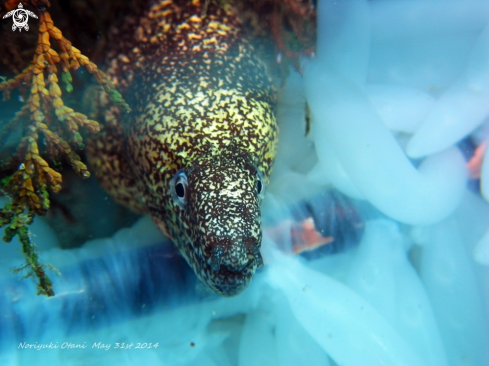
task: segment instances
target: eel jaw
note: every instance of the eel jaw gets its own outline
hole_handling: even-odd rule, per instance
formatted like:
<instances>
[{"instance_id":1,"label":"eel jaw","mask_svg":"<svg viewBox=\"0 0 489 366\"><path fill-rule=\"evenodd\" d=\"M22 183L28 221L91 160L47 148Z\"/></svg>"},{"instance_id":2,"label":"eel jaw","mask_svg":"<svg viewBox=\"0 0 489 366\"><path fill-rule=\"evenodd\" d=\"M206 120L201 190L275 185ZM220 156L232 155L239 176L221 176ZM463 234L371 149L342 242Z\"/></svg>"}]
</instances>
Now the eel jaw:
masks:
<instances>
[{"instance_id":1,"label":"eel jaw","mask_svg":"<svg viewBox=\"0 0 489 366\"><path fill-rule=\"evenodd\" d=\"M248 245L234 243L225 245L221 243L214 244L211 250L204 269L200 273L196 272L205 284L214 292L222 296L229 297L238 295L247 288L251 281L257 268L263 267L263 260L259 251L258 244L254 242Z\"/></svg>"},{"instance_id":2,"label":"eel jaw","mask_svg":"<svg viewBox=\"0 0 489 366\"><path fill-rule=\"evenodd\" d=\"M241 242L237 242L228 246L221 244L214 245L211 251L210 264L212 271L217 272L224 266L228 271L238 273L243 271L243 270L254 262L257 268L263 268L263 260L256 243L249 245L248 248Z\"/></svg>"}]
</instances>

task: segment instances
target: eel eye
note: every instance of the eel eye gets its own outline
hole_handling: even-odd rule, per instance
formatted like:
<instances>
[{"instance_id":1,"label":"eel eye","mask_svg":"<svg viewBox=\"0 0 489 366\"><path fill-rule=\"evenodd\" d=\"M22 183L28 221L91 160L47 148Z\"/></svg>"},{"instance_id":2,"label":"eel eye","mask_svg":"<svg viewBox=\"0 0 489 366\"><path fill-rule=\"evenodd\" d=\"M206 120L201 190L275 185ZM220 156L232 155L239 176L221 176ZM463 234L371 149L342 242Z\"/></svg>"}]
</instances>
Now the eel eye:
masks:
<instances>
[{"instance_id":1,"label":"eel eye","mask_svg":"<svg viewBox=\"0 0 489 366\"><path fill-rule=\"evenodd\" d=\"M178 181L180 182L177 182L175 188L175 192L178 198L180 199L184 199L185 197L185 191L186 189L184 184L182 181Z\"/></svg>"},{"instance_id":2,"label":"eel eye","mask_svg":"<svg viewBox=\"0 0 489 366\"><path fill-rule=\"evenodd\" d=\"M171 195L175 202L182 208L186 205L188 198L188 186L187 177L184 171L180 169L173 177L170 182Z\"/></svg>"},{"instance_id":3,"label":"eel eye","mask_svg":"<svg viewBox=\"0 0 489 366\"><path fill-rule=\"evenodd\" d=\"M257 194L260 200L264 199L266 190L266 183L265 178L262 172L258 169L257 168L256 179L256 188Z\"/></svg>"}]
</instances>

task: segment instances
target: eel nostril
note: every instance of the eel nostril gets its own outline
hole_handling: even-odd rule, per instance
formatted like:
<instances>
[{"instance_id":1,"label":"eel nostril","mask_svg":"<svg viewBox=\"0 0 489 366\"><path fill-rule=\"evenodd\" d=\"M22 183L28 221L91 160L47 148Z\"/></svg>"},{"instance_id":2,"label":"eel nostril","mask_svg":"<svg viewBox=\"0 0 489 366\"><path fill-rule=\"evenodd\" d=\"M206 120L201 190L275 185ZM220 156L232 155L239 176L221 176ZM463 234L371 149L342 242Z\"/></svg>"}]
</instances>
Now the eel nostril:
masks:
<instances>
[{"instance_id":1,"label":"eel nostril","mask_svg":"<svg viewBox=\"0 0 489 366\"><path fill-rule=\"evenodd\" d=\"M219 271L223 258L225 251L226 250L224 245L218 244L212 248L211 255L211 267L212 271L216 272Z\"/></svg>"},{"instance_id":2,"label":"eel nostril","mask_svg":"<svg viewBox=\"0 0 489 366\"><path fill-rule=\"evenodd\" d=\"M257 268L263 268L264 265L262 257L257 244L252 244L249 249L249 253L253 258L256 263Z\"/></svg>"}]
</instances>

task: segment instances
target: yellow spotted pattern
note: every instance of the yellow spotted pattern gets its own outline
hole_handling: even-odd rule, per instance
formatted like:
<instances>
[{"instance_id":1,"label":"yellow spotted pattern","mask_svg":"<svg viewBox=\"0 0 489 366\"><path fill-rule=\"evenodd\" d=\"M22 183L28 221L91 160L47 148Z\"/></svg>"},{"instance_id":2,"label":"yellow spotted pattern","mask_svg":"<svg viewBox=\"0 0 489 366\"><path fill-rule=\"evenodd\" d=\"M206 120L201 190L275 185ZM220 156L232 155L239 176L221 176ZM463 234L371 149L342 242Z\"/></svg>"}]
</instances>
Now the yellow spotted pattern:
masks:
<instances>
[{"instance_id":1,"label":"yellow spotted pattern","mask_svg":"<svg viewBox=\"0 0 489 366\"><path fill-rule=\"evenodd\" d=\"M108 74L132 108L131 114L124 116L114 109L107 106L104 112L107 127L101 138L90 147L90 158L102 185L120 202L139 212L148 212L161 229L171 237L198 276L214 291L225 296L235 296L248 285L260 261L258 252L261 242L261 230L257 184L260 171L267 181L271 170L277 139L277 127L275 119L275 94L265 66L249 38L239 17L229 2L211 1L203 16L203 3L197 0L166 0L154 5L145 15L126 26L110 54ZM183 170L188 177L188 202L183 206L176 203L170 188L172 176ZM221 258L223 265L216 271L215 258Z\"/></svg>"}]
</instances>

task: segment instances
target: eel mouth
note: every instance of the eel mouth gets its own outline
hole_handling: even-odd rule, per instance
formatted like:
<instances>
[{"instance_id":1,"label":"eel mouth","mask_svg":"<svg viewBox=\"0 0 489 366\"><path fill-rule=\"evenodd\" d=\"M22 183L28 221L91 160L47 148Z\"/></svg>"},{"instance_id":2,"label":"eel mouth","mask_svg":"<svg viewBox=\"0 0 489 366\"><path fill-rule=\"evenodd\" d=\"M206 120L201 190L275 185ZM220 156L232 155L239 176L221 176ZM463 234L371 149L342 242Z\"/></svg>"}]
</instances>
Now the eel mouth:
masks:
<instances>
[{"instance_id":1,"label":"eel mouth","mask_svg":"<svg viewBox=\"0 0 489 366\"><path fill-rule=\"evenodd\" d=\"M249 262L244 265L241 269L231 269L225 266L221 265L219 269L216 271L212 271L215 273L217 277L237 278L240 276L244 276L244 274L248 273L253 270L253 260L250 260Z\"/></svg>"},{"instance_id":2,"label":"eel mouth","mask_svg":"<svg viewBox=\"0 0 489 366\"><path fill-rule=\"evenodd\" d=\"M223 258L215 254L220 249L215 249L210 261L203 261L202 265L206 268L198 274L206 285L214 292L222 296L228 297L237 296L246 289L251 282L257 268L264 265L260 254L258 261L255 255L247 252L240 262L229 264L229 257L224 262ZM257 248L256 252L260 253ZM256 247L255 243L252 247Z\"/></svg>"},{"instance_id":3,"label":"eel mouth","mask_svg":"<svg viewBox=\"0 0 489 366\"><path fill-rule=\"evenodd\" d=\"M239 273L245 271L249 271L252 266L256 265L257 269L263 267L263 260L258 248L258 244L254 242L246 245L242 242L238 242L231 245L218 244L213 246L211 252L210 265L212 272L219 272L223 270L233 273Z\"/></svg>"},{"instance_id":4,"label":"eel mouth","mask_svg":"<svg viewBox=\"0 0 489 366\"><path fill-rule=\"evenodd\" d=\"M247 288L251 281L257 268L263 268L263 260L259 250L259 241L251 238L237 241L232 244L228 241L221 241L217 244L213 245L211 250L202 252L197 256L190 256L194 270L200 279L215 293L225 297L230 297L238 295ZM201 239L194 242L189 241L192 246L202 244Z\"/></svg>"},{"instance_id":5,"label":"eel mouth","mask_svg":"<svg viewBox=\"0 0 489 366\"><path fill-rule=\"evenodd\" d=\"M239 272L231 271L226 267L222 266L217 272L213 272L209 282L207 284L213 291L223 296L230 297L238 295L250 284L255 272L254 260L250 260L248 264Z\"/></svg>"}]
</instances>

